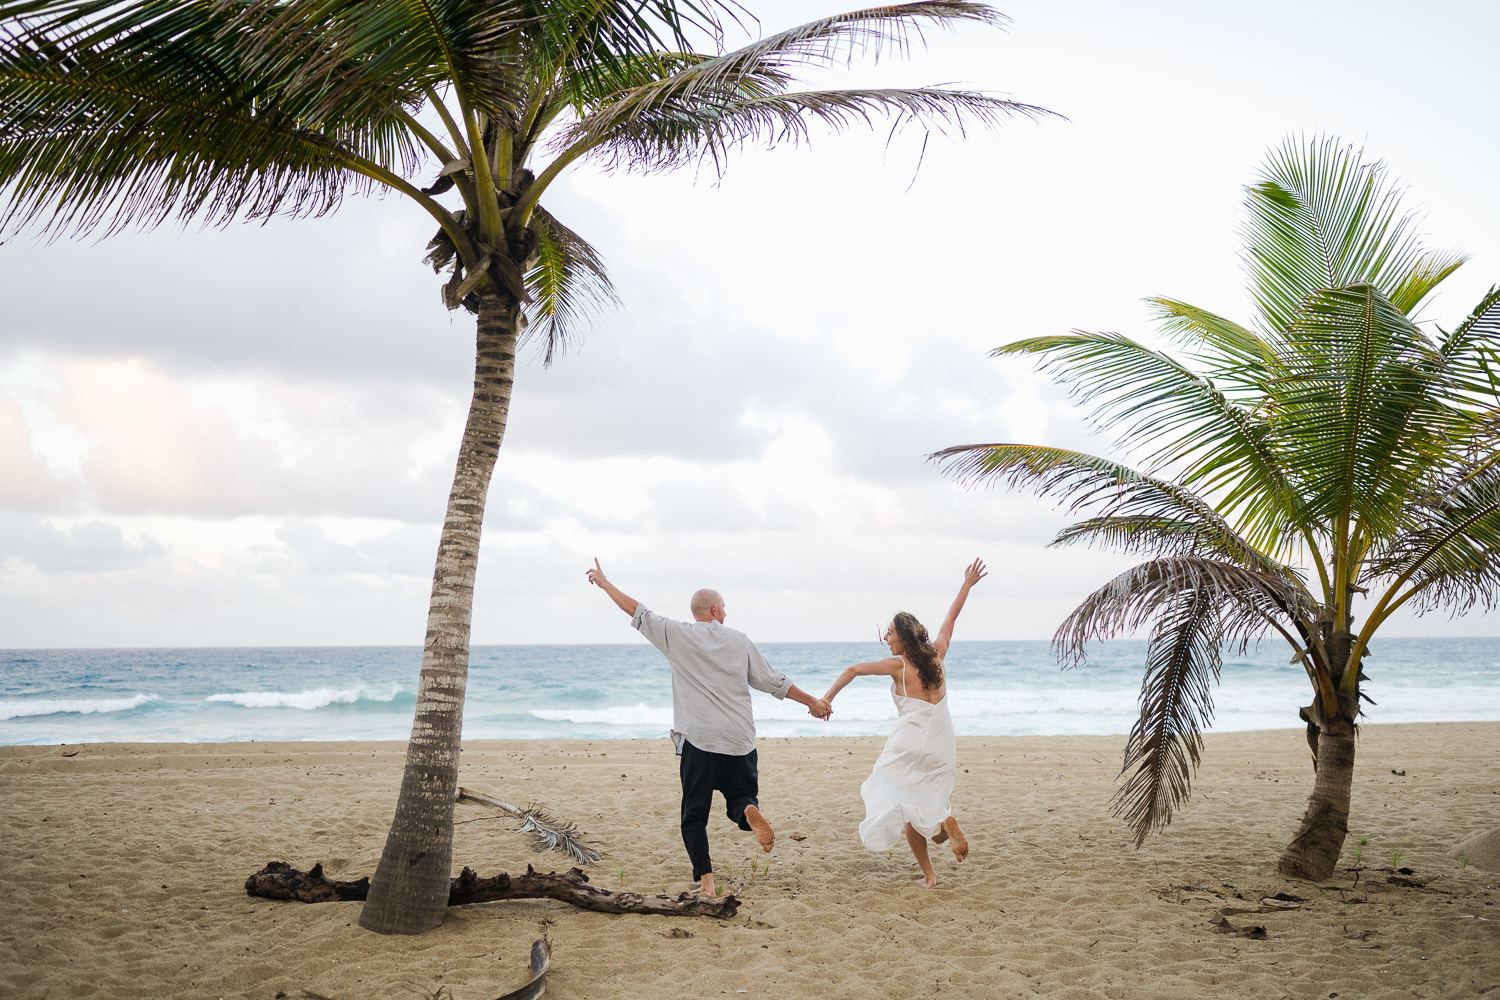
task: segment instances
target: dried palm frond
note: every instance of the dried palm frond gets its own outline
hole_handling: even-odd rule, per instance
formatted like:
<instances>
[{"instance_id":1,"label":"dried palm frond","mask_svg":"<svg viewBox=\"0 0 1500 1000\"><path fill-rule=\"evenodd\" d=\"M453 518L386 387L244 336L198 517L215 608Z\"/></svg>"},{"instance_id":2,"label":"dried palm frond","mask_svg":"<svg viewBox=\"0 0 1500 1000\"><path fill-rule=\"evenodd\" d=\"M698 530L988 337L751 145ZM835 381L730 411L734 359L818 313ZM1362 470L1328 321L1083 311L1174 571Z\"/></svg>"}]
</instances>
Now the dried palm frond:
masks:
<instances>
[{"instance_id":1,"label":"dried palm frond","mask_svg":"<svg viewBox=\"0 0 1500 1000\"><path fill-rule=\"evenodd\" d=\"M522 808L492 797L481 795L460 787L456 797L458 801L467 800L494 807L522 820L520 832L533 834L535 842L535 850L539 852L554 851L567 854L581 866L596 863L603 855L582 841L582 831L573 823L557 819L532 804Z\"/></svg>"},{"instance_id":2,"label":"dried palm frond","mask_svg":"<svg viewBox=\"0 0 1500 1000\"><path fill-rule=\"evenodd\" d=\"M1138 846L1149 833L1169 824L1174 809L1186 800L1202 746L1202 731L1209 725L1213 710L1211 687L1218 682L1222 650L1225 644L1242 649L1278 620L1289 625L1294 618L1316 613L1312 601L1296 582L1278 575L1256 572L1224 561L1186 556L1172 556L1135 566L1092 594L1065 620L1053 639L1061 662L1083 663L1086 642L1136 630L1151 621L1153 625L1140 700L1140 715L1128 738L1121 774L1134 770L1114 799L1116 815L1132 826Z\"/></svg>"}]
</instances>

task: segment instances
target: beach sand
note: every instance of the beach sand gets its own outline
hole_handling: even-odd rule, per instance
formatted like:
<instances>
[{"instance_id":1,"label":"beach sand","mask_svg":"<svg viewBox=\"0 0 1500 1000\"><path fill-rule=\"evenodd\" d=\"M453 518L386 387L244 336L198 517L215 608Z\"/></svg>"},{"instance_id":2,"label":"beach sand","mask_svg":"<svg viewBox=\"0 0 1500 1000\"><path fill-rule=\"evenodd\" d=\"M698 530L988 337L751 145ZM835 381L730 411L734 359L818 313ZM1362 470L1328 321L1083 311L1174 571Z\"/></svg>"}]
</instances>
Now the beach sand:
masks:
<instances>
[{"instance_id":1,"label":"beach sand","mask_svg":"<svg viewBox=\"0 0 1500 1000\"><path fill-rule=\"evenodd\" d=\"M552 901L500 902L453 909L441 929L413 938L380 937L358 929L359 903L304 904L247 898L243 880L273 859L305 869L320 861L339 879L374 873L401 776L402 743L118 744L0 748L0 997L17 998L279 997L392 998L447 986L454 1000L488 1000L525 982L527 946L547 919L554 956L549 998L877 997L1500 997L1500 874L1449 857L1458 843L1500 827L1500 722L1364 726L1360 741L1345 869L1363 836L1366 870L1317 885L1278 878L1274 863L1298 821L1313 776L1301 731L1211 734L1192 800L1167 831L1137 850L1108 809L1124 737L962 737L954 808L973 845L967 864L936 848L939 888L921 889L910 853L873 854L858 844L859 789L882 745L878 738L761 740L762 805L779 832L769 871L750 872L765 856L718 811L709 828L719 878L744 900L734 921L586 913ZM605 854L589 874L598 886L653 892L689 889L689 870L678 834L676 761L667 741L477 742L465 746L461 783L515 803L535 801L582 825ZM563 855L535 855L510 818L458 825L454 861L481 872L567 869ZM1307 899L1298 909L1230 915L1230 925L1265 927L1265 941L1217 931L1212 922L1223 907L1254 909L1277 892ZM1423 888L1388 884L1392 849ZM467 802L457 807L460 821L493 813Z\"/></svg>"}]
</instances>

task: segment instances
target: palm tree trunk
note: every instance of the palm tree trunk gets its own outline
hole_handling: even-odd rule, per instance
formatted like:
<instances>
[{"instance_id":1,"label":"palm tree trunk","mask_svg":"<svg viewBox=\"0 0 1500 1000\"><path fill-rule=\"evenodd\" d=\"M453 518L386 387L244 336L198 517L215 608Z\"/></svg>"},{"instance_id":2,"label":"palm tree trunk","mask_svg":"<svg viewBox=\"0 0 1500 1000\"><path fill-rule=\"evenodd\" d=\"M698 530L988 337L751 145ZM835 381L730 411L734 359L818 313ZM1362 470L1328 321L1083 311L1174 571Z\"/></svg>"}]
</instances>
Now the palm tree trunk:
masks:
<instances>
[{"instance_id":1,"label":"palm tree trunk","mask_svg":"<svg viewBox=\"0 0 1500 1000\"><path fill-rule=\"evenodd\" d=\"M1319 701L1320 714L1315 769L1315 782L1299 831L1286 848L1277 865L1282 876L1319 881L1328 878L1334 870L1347 834L1355 756L1354 728L1335 705L1331 711Z\"/></svg>"},{"instance_id":2,"label":"palm tree trunk","mask_svg":"<svg viewBox=\"0 0 1500 1000\"><path fill-rule=\"evenodd\" d=\"M452 865L452 838L463 708L467 676L474 585L487 492L505 429L514 376L519 307L509 294L492 283L480 291L474 389L437 554L414 722L393 823L358 923L366 929L385 934L420 934L441 924L447 909Z\"/></svg>"}]
</instances>

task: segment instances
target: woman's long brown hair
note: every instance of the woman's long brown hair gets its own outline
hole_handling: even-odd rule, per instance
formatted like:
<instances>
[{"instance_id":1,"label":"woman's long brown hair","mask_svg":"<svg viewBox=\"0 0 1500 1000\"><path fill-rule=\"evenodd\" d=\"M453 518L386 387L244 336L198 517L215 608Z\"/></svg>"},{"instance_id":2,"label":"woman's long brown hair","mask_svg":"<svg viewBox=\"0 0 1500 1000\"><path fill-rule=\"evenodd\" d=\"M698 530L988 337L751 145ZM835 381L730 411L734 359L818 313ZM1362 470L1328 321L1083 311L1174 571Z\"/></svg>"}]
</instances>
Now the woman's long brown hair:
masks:
<instances>
[{"instance_id":1,"label":"woman's long brown hair","mask_svg":"<svg viewBox=\"0 0 1500 1000\"><path fill-rule=\"evenodd\" d=\"M934 646L930 643L927 630L911 613L900 611L892 618L892 626L903 647L904 654L916 669L925 688L930 691L936 690L943 682L942 662Z\"/></svg>"}]
</instances>

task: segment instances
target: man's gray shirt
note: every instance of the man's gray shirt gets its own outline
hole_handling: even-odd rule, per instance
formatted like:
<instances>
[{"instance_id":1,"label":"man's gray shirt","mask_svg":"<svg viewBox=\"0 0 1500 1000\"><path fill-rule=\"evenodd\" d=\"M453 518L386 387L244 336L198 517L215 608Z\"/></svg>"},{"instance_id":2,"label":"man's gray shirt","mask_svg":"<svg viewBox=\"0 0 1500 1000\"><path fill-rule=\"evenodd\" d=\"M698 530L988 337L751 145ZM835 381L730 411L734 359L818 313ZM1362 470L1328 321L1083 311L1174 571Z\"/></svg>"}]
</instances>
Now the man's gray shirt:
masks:
<instances>
[{"instance_id":1,"label":"man's gray shirt","mask_svg":"<svg viewBox=\"0 0 1500 1000\"><path fill-rule=\"evenodd\" d=\"M674 722L671 734L678 755L684 739L706 752L744 756L756 749L750 687L783 699L793 684L785 675L771 667L747 636L716 621L679 622L656 614L640 604L632 618L632 625L666 656L671 666Z\"/></svg>"}]
</instances>

